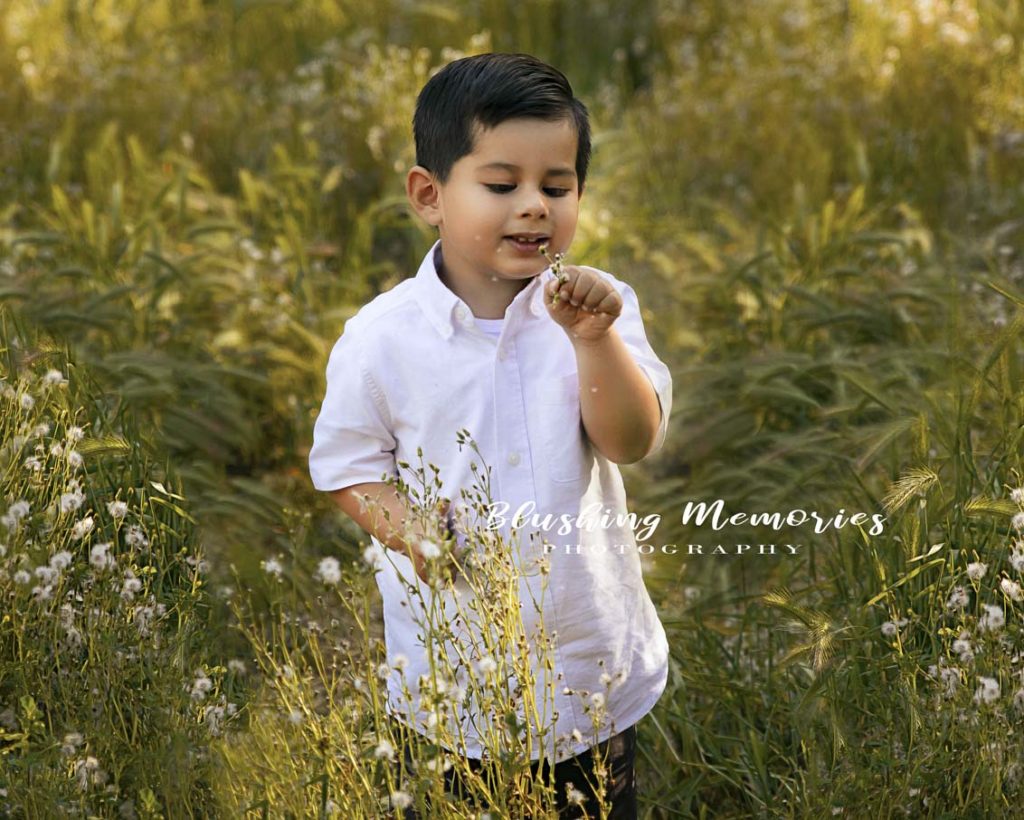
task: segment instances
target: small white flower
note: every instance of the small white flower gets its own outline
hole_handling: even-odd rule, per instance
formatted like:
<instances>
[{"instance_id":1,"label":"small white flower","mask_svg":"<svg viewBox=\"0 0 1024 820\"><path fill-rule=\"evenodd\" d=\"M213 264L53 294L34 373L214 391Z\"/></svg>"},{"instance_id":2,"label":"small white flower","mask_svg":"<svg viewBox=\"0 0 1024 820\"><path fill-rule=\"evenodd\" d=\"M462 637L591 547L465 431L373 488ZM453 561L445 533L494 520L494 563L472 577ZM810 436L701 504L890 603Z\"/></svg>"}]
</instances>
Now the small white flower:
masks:
<instances>
[{"instance_id":1,"label":"small white flower","mask_svg":"<svg viewBox=\"0 0 1024 820\"><path fill-rule=\"evenodd\" d=\"M969 596L963 586L955 586L947 600L947 609L952 610L963 609L969 604Z\"/></svg>"},{"instance_id":2,"label":"small white flower","mask_svg":"<svg viewBox=\"0 0 1024 820\"><path fill-rule=\"evenodd\" d=\"M52 369L43 376L43 383L48 386L65 384L68 382L60 370Z\"/></svg>"},{"instance_id":3,"label":"small white flower","mask_svg":"<svg viewBox=\"0 0 1024 820\"><path fill-rule=\"evenodd\" d=\"M1008 578L1003 577L1000 582L1000 587L1005 595L1015 601L1021 601L1024 596L1020 584Z\"/></svg>"},{"instance_id":4,"label":"small white flower","mask_svg":"<svg viewBox=\"0 0 1024 820\"><path fill-rule=\"evenodd\" d=\"M67 429L66 434L67 439L72 442L76 442L80 440L84 437L84 431L79 426L73 426Z\"/></svg>"},{"instance_id":5,"label":"small white flower","mask_svg":"<svg viewBox=\"0 0 1024 820\"><path fill-rule=\"evenodd\" d=\"M39 458L35 456L28 456L23 463L24 468L32 472L41 472L43 465Z\"/></svg>"},{"instance_id":6,"label":"small white flower","mask_svg":"<svg viewBox=\"0 0 1024 820\"><path fill-rule=\"evenodd\" d=\"M106 774L99 766L98 760L95 757L89 756L82 760L76 761L75 768L75 777L78 782L79 789L83 791L87 790L90 785L102 785L106 780Z\"/></svg>"},{"instance_id":7,"label":"small white flower","mask_svg":"<svg viewBox=\"0 0 1024 820\"><path fill-rule=\"evenodd\" d=\"M401 790L395 790L390 793L390 798L391 806L396 809L402 810L408 807L412 804L412 797L407 793Z\"/></svg>"},{"instance_id":8,"label":"small white flower","mask_svg":"<svg viewBox=\"0 0 1024 820\"><path fill-rule=\"evenodd\" d=\"M981 562L974 562L967 565L967 575L972 580L977 581L984 577L987 571L987 565Z\"/></svg>"},{"instance_id":9,"label":"small white flower","mask_svg":"<svg viewBox=\"0 0 1024 820\"><path fill-rule=\"evenodd\" d=\"M129 546L143 548L149 546L149 540L144 531L137 525L134 524L130 526L124 540Z\"/></svg>"},{"instance_id":10,"label":"small white flower","mask_svg":"<svg viewBox=\"0 0 1024 820\"><path fill-rule=\"evenodd\" d=\"M586 795L582 792L575 788L574 784L570 782L566 784L566 794L568 802L575 805L583 805L586 801Z\"/></svg>"},{"instance_id":11,"label":"small white flower","mask_svg":"<svg viewBox=\"0 0 1024 820\"><path fill-rule=\"evenodd\" d=\"M1011 524L1015 529L1020 530L1024 530L1024 512L1020 512L1015 514L1011 520Z\"/></svg>"},{"instance_id":12,"label":"small white flower","mask_svg":"<svg viewBox=\"0 0 1024 820\"><path fill-rule=\"evenodd\" d=\"M37 602L41 603L52 599L52 586L47 585L45 586L38 586L38 585L32 588L32 595Z\"/></svg>"},{"instance_id":13,"label":"small white flower","mask_svg":"<svg viewBox=\"0 0 1024 820\"><path fill-rule=\"evenodd\" d=\"M889 638L893 638L898 634L898 630L895 624L891 621L886 621L881 626L881 632L884 637Z\"/></svg>"},{"instance_id":14,"label":"small white flower","mask_svg":"<svg viewBox=\"0 0 1024 820\"><path fill-rule=\"evenodd\" d=\"M979 618L978 627L983 631L996 631L1002 627L1005 623L1004 613L1000 607L994 605L986 604L982 606L986 612Z\"/></svg>"},{"instance_id":15,"label":"small white flower","mask_svg":"<svg viewBox=\"0 0 1024 820\"><path fill-rule=\"evenodd\" d=\"M262 560L261 563L261 567L266 573L275 577L281 577L284 568L280 561L274 558Z\"/></svg>"},{"instance_id":16,"label":"small white flower","mask_svg":"<svg viewBox=\"0 0 1024 820\"><path fill-rule=\"evenodd\" d=\"M340 564L337 558L333 557L325 557L319 563L317 572L317 576L325 585L336 586L341 580L341 573Z\"/></svg>"},{"instance_id":17,"label":"small white flower","mask_svg":"<svg viewBox=\"0 0 1024 820\"><path fill-rule=\"evenodd\" d=\"M1011 500L1015 503L1020 504L1024 504L1024 487L1018 487L1011 490L1010 495Z\"/></svg>"},{"instance_id":18,"label":"small white flower","mask_svg":"<svg viewBox=\"0 0 1024 820\"><path fill-rule=\"evenodd\" d=\"M441 549L435 542L428 539L420 540L419 546L419 550L422 557L426 560L433 560L441 556Z\"/></svg>"},{"instance_id":19,"label":"small white flower","mask_svg":"<svg viewBox=\"0 0 1024 820\"><path fill-rule=\"evenodd\" d=\"M35 401L33 397L29 394L26 393L21 395L20 401L20 405L23 410L30 410L35 406Z\"/></svg>"},{"instance_id":20,"label":"small white flower","mask_svg":"<svg viewBox=\"0 0 1024 820\"><path fill-rule=\"evenodd\" d=\"M90 553L90 565L98 571L104 571L113 568L116 564L116 558L108 553L113 545L110 541L105 543L97 544L92 547Z\"/></svg>"},{"instance_id":21,"label":"small white flower","mask_svg":"<svg viewBox=\"0 0 1024 820\"><path fill-rule=\"evenodd\" d=\"M394 669L400 672L407 668L409 663L409 660L407 656L401 653L397 653L393 656L392 665Z\"/></svg>"},{"instance_id":22,"label":"small white flower","mask_svg":"<svg viewBox=\"0 0 1024 820\"><path fill-rule=\"evenodd\" d=\"M591 695L590 699L593 707L599 710L603 709L605 702L605 698L604 693L596 692Z\"/></svg>"},{"instance_id":23,"label":"small white flower","mask_svg":"<svg viewBox=\"0 0 1024 820\"><path fill-rule=\"evenodd\" d=\"M14 573L13 578L16 583L22 585L28 584L31 580L31 576L26 570L19 570Z\"/></svg>"},{"instance_id":24,"label":"small white flower","mask_svg":"<svg viewBox=\"0 0 1024 820\"><path fill-rule=\"evenodd\" d=\"M485 675L494 672L497 668L497 664L494 659L488 656L485 656L478 661L476 665L479 672Z\"/></svg>"},{"instance_id":25,"label":"small white flower","mask_svg":"<svg viewBox=\"0 0 1024 820\"><path fill-rule=\"evenodd\" d=\"M975 693L974 700L977 703L990 703L999 697L1000 691L999 684L996 679L989 677L979 677L980 684Z\"/></svg>"},{"instance_id":26,"label":"small white flower","mask_svg":"<svg viewBox=\"0 0 1024 820\"><path fill-rule=\"evenodd\" d=\"M1016 545L1010 554L1008 559L1012 568L1019 573L1024 571L1024 549Z\"/></svg>"},{"instance_id":27,"label":"small white flower","mask_svg":"<svg viewBox=\"0 0 1024 820\"><path fill-rule=\"evenodd\" d=\"M374 753L375 758L380 759L385 758L393 762L395 759L395 750L393 745L386 739L382 739L375 748Z\"/></svg>"},{"instance_id":28,"label":"small white flower","mask_svg":"<svg viewBox=\"0 0 1024 820\"><path fill-rule=\"evenodd\" d=\"M204 675L200 675L193 683L191 690L191 699L195 701L202 701L209 695L213 688L213 683L211 679Z\"/></svg>"},{"instance_id":29,"label":"small white flower","mask_svg":"<svg viewBox=\"0 0 1024 820\"><path fill-rule=\"evenodd\" d=\"M50 566L58 570L62 570L66 568L71 564L73 557L69 551L62 550L52 555L49 562Z\"/></svg>"},{"instance_id":30,"label":"small white flower","mask_svg":"<svg viewBox=\"0 0 1024 820\"><path fill-rule=\"evenodd\" d=\"M128 507L127 503L123 501L112 501L107 504L108 511L112 518L117 519L121 519L125 517Z\"/></svg>"},{"instance_id":31,"label":"small white flower","mask_svg":"<svg viewBox=\"0 0 1024 820\"><path fill-rule=\"evenodd\" d=\"M958 654L959 659L963 663L969 663L974 657L974 649L969 638L969 634L966 630L961 632L958 638L952 644L952 651Z\"/></svg>"},{"instance_id":32,"label":"small white flower","mask_svg":"<svg viewBox=\"0 0 1024 820\"><path fill-rule=\"evenodd\" d=\"M74 540L80 540L90 533L94 529L95 523L91 515L75 523L72 529L71 535Z\"/></svg>"},{"instance_id":33,"label":"small white flower","mask_svg":"<svg viewBox=\"0 0 1024 820\"><path fill-rule=\"evenodd\" d=\"M131 601L142 589L142 582L130 570L126 572L121 591L119 596L126 601Z\"/></svg>"},{"instance_id":34,"label":"small white flower","mask_svg":"<svg viewBox=\"0 0 1024 820\"><path fill-rule=\"evenodd\" d=\"M78 748L84 741L83 736L79 733L74 732L70 733L66 733L63 739L62 747L61 751L64 756L70 756L75 754Z\"/></svg>"},{"instance_id":35,"label":"small white flower","mask_svg":"<svg viewBox=\"0 0 1024 820\"><path fill-rule=\"evenodd\" d=\"M364 560L369 566L375 570L381 569L386 559L384 548L379 543L374 542L364 550L363 555Z\"/></svg>"},{"instance_id":36,"label":"small white flower","mask_svg":"<svg viewBox=\"0 0 1024 820\"><path fill-rule=\"evenodd\" d=\"M247 674L247 668L245 662L240 659L230 659L227 664L228 671L240 676L243 676Z\"/></svg>"},{"instance_id":37,"label":"small white flower","mask_svg":"<svg viewBox=\"0 0 1024 820\"><path fill-rule=\"evenodd\" d=\"M59 569L49 566L37 566L34 571L35 576L45 585L51 585L55 583L59 580L61 574Z\"/></svg>"},{"instance_id":38,"label":"small white flower","mask_svg":"<svg viewBox=\"0 0 1024 820\"><path fill-rule=\"evenodd\" d=\"M83 461L82 457L76 450L70 449L66 451L65 455L67 462L74 468L82 467Z\"/></svg>"},{"instance_id":39,"label":"small white flower","mask_svg":"<svg viewBox=\"0 0 1024 820\"><path fill-rule=\"evenodd\" d=\"M301 724L304 720L304 716L302 712L298 709L294 709L290 711L288 718L289 722L295 725Z\"/></svg>"},{"instance_id":40,"label":"small white flower","mask_svg":"<svg viewBox=\"0 0 1024 820\"><path fill-rule=\"evenodd\" d=\"M85 500L85 496L77 485L73 487L71 492L63 493L60 498L60 509L62 513L72 512L80 508Z\"/></svg>"}]
</instances>

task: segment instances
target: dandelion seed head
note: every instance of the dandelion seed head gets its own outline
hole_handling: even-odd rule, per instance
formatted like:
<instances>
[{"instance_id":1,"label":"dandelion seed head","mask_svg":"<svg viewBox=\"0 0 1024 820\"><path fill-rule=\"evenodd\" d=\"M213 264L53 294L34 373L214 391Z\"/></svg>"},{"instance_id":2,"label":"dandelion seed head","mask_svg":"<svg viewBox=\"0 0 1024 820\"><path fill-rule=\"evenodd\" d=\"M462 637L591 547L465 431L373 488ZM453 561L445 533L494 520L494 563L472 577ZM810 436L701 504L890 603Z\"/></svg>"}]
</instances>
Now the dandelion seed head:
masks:
<instances>
[{"instance_id":1,"label":"dandelion seed head","mask_svg":"<svg viewBox=\"0 0 1024 820\"><path fill-rule=\"evenodd\" d=\"M375 542L363 550L363 559L372 569L377 570L381 569L386 559L384 548L379 543Z\"/></svg>"},{"instance_id":2,"label":"dandelion seed head","mask_svg":"<svg viewBox=\"0 0 1024 820\"><path fill-rule=\"evenodd\" d=\"M393 762L395 759L395 747L386 739L381 739L374 751L375 758L380 759L385 758Z\"/></svg>"},{"instance_id":3,"label":"dandelion seed head","mask_svg":"<svg viewBox=\"0 0 1024 820\"><path fill-rule=\"evenodd\" d=\"M1015 503L1020 504L1024 504L1024 487L1019 487L1011 490L1010 495L1011 500Z\"/></svg>"},{"instance_id":4,"label":"dandelion seed head","mask_svg":"<svg viewBox=\"0 0 1024 820\"><path fill-rule=\"evenodd\" d=\"M979 679L979 685L974 696L974 701L979 704L984 703L990 703L998 698L1000 693L999 682L994 678L981 676Z\"/></svg>"},{"instance_id":5,"label":"dandelion seed head","mask_svg":"<svg viewBox=\"0 0 1024 820\"><path fill-rule=\"evenodd\" d=\"M434 560L441 556L441 549L437 543L428 539L420 540L419 547L419 551L422 557L426 560Z\"/></svg>"},{"instance_id":6,"label":"dandelion seed head","mask_svg":"<svg viewBox=\"0 0 1024 820\"><path fill-rule=\"evenodd\" d=\"M979 619L978 626L981 631L988 631L993 632L999 630L1005 623L1005 617L1002 610L999 606L988 604L983 605L984 612Z\"/></svg>"},{"instance_id":7,"label":"dandelion seed head","mask_svg":"<svg viewBox=\"0 0 1024 820\"><path fill-rule=\"evenodd\" d=\"M337 558L333 557L324 557L319 563L317 571L317 575L324 585L335 586L341 581L341 571L340 564Z\"/></svg>"},{"instance_id":8,"label":"dandelion seed head","mask_svg":"<svg viewBox=\"0 0 1024 820\"><path fill-rule=\"evenodd\" d=\"M1006 596L1015 601L1021 601L1024 596L1020 583L1005 577L1000 580L1000 588Z\"/></svg>"},{"instance_id":9,"label":"dandelion seed head","mask_svg":"<svg viewBox=\"0 0 1024 820\"><path fill-rule=\"evenodd\" d=\"M1013 528L1019 531L1024 530L1024 512L1020 512L1015 514L1011 520L1011 524Z\"/></svg>"},{"instance_id":10,"label":"dandelion seed head","mask_svg":"<svg viewBox=\"0 0 1024 820\"><path fill-rule=\"evenodd\" d=\"M967 575L972 580L977 581L984 577L987 571L987 565L981 562L974 562L967 565Z\"/></svg>"},{"instance_id":11,"label":"dandelion seed head","mask_svg":"<svg viewBox=\"0 0 1024 820\"><path fill-rule=\"evenodd\" d=\"M947 600L947 609L952 610L965 609L969 602L969 596L963 586L955 586Z\"/></svg>"},{"instance_id":12,"label":"dandelion seed head","mask_svg":"<svg viewBox=\"0 0 1024 820\"><path fill-rule=\"evenodd\" d=\"M276 577L281 577L284 568L280 561L275 558L271 558L262 560L260 566L267 574Z\"/></svg>"}]
</instances>

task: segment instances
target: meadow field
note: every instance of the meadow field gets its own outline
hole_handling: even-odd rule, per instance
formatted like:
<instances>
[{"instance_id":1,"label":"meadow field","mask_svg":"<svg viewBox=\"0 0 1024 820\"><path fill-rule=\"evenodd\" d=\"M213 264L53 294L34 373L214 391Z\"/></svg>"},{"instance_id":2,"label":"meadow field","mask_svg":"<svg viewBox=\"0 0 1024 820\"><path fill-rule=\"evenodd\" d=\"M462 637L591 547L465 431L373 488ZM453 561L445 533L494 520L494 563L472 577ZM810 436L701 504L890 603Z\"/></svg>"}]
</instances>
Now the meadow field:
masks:
<instances>
[{"instance_id":1,"label":"meadow field","mask_svg":"<svg viewBox=\"0 0 1024 820\"><path fill-rule=\"evenodd\" d=\"M609 270L637 290L651 344L673 372L674 404L665 448L624 471L633 511L660 517L643 570L672 648L668 689L637 730L641 818L988 818L1024 816L1024 6L1020 0L518 0L88 0L4 0L0 19L0 817L399 817L408 805L440 818L547 816L554 795L528 778L508 671L526 677L506 545L478 532L486 623L484 655L465 682L441 668L432 682L438 737L395 737L383 711L385 660L374 566L386 559L310 480L307 463L329 353L347 318L372 297L411 276L435 237L406 204L403 172L414 163L411 121L416 94L432 73L456 57L488 51L529 51L563 69L591 113L595 149L570 262ZM502 763L502 787L466 775L479 802L443 800L445 717L463 697L478 697L502 718L489 741ZM686 504L722 502L723 515L780 512L784 526L749 520L719 529L684 515ZM435 609L430 634L451 638ZM429 497L432 475L416 474Z\"/></svg>"}]
</instances>

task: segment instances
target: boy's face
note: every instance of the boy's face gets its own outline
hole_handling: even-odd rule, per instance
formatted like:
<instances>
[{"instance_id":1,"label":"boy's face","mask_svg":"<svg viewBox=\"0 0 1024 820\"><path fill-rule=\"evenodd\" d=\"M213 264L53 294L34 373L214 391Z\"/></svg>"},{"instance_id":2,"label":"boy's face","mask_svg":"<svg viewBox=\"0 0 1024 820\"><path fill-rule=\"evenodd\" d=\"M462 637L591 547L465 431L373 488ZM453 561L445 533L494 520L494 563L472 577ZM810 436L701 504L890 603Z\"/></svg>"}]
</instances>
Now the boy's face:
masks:
<instances>
[{"instance_id":1,"label":"boy's face","mask_svg":"<svg viewBox=\"0 0 1024 820\"><path fill-rule=\"evenodd\" d=\"M526 281L543 271L549 264L538 248L547 243L549 255L567 251L577 227L579 204L578 183L575 169L578 134L570 120L548 121L535 118L518 118L504 121L492 129L476 129L473 152L460 158L453 166L447 182L439 186L436 205L429 221L439 227L445 271L452 281L462 284L503 281Z\"/></svg>"}]
</instances>

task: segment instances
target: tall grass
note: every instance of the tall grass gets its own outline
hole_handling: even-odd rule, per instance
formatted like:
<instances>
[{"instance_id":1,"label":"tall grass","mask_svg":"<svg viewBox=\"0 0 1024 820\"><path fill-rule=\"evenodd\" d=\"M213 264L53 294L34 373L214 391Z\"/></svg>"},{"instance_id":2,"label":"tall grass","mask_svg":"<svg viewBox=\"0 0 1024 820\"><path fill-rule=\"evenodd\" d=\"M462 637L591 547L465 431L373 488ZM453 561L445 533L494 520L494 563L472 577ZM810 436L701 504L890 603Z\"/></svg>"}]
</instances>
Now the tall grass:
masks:
<instances>
[{"instance_id":1,"label":"tall grass","mask_svg":"<svg viewBox=\"0 0 1024 820\"><path fill-rule=\"evenodd\" d=\"M713 2L386 4L134 2L7 3L0 15L0 295L3 311L3 514L18 526L2 529L1 810L20 816L369 813L404 785L413 801L437 792L439 749L385 733L380 716L381 625L358 531L308 485L305 460L330 345L359 304L411 274L432 238L405 209L400 170L413 162L409 124L416 92L433 70L461 52L529 50L565 69L595 117L594 164L570 261L602 267L635 283L655 347L672 366L677 392L667 447L657 460L626 470L634 510L663 515L656 539L680 548L646 567L672 649L670 688L639 733L642 811L654 817L1013 816L1022 765L1012 741L1019 704L1019 503L1011 493L1021 486L1024 130L1021 3ZM719 499L732 511L861 510L887 515L884 531L687 527L679 519L684 501ZM686 544L802 543L797 556L695 556ZM519 780L510 793L475 785L511 817L533 787ZM402 743L421 765L421 778L401 781ZM78 427L82 468L67 463L68 431ZM166 609L144 636L134 613ZM96 530L75 540L74 525L90 514ZM127 502L124 522L110 517L108 502Z\"/></svg>"}]
</instances>

